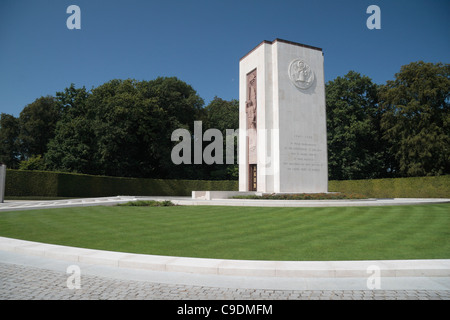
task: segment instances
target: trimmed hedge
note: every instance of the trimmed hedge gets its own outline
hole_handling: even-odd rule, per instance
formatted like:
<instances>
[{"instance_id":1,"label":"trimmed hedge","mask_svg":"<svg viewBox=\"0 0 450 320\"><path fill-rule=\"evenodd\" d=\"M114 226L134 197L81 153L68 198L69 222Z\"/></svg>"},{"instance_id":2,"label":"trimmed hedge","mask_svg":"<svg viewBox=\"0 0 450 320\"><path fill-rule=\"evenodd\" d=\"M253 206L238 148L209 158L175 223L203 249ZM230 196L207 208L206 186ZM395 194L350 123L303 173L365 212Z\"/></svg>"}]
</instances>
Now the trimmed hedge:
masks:
<instances>
[{"instance_id":1,"label":"trimmed hedge","mask_svg":"<svg viewBox=\"0 0 450 320\"><path fill-rule=\"evenodd\" d=\"M98 197L123 195L146 196L190 196L192 191L198 190L223 191L238 191L238 181L175 180L129 178L117 177L97 176L80 174L40 171L28 171L7 169L5 196L28 197L36 196L43 197ZM329 181L329 192L355 193L361 194L371 198L450 198L450 175L445 176L404 178L336 181Z\"/></svg>"},{"instance_id":2,"label":"trimmed hedge","mask_svg":"<svg viewBox=\"0 0 450 320\"><path fill-rule=\"evenodd\" d=\"M40 171L26 171L7 169L5 184L5 197L10 196L31 196L54 197L58 197L58 179L59 173Z\"/></svg>"},{"instance_id":3,"label":"trimmed hedge","mask_svg":"<svg viewBox=\"0 0 450 320\"><path fill-rule=\"evenodd\" d=\"M8 169L6 176L6 185L5 196L22 196L59 197L98 197L123 195L146 196L191 196L193 190L211 190L218 191L222 190L229 191L238 190L238 181L216 181L182 180L144 179L132 178L97 176L80 174L38 171L25 171Z\"/></svg>"},{"instance_id":4,"label":"trimmed hedge","mask_svg":"<svg viewBox=\"0 0 450 320\"><path fill-rule=\"evenodd\" d=\"M329 181L329 191L332 192L355 193L363 194L371 198L450 198L450 175L444 176L422 177L397 178L387 179L352 180L342 181Z\"/></svg>"}]
</instances>

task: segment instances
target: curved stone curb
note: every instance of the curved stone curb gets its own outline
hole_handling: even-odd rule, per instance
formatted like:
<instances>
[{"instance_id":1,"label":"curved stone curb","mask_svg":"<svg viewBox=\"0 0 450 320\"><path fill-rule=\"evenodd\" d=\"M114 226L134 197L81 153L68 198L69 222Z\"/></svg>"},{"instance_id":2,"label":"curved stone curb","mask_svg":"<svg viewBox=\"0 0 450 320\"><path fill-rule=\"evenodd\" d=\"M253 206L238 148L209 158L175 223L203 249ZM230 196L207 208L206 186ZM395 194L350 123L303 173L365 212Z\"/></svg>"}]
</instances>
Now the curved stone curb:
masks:
<instances>
[{"instance_id":1,"label":"curved stone curb","mask_svg":"<svg viewBox=\"0 0 450 320\"><path fill-rule=\"evenodd\" d=\"M190 258L150 255L124 253L62 246L0 237L0 250L44 257L88 264L114 266L113 267L161 271L191 273L213 275L293 278L298 277L307 278L311 277L330 278L357 277L368 277L373 274L373 268L378 269L381 277L450 277L450 260L445 259L427 260L384 260L362 261L254 261Z\"/></svg>"}]
</instances>

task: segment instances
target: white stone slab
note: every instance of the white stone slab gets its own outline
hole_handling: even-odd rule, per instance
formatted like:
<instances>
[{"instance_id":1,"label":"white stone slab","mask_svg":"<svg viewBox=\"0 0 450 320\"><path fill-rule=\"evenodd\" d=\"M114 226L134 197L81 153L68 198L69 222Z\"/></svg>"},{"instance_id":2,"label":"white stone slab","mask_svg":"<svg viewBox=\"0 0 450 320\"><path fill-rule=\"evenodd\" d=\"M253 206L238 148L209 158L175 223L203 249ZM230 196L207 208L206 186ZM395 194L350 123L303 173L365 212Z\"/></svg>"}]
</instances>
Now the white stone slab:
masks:
<instances>
[{"instance_id":1,"label":"white stone slab","mask_svg":"<svg viewBox=\"0 0 450 320\"><path fill-rule=\"evenodd\" d=\"M260 195L261 193L256 192L252 192L230 191L192 191L192 199L212 200L221 199L228 199L234 196L256 195Z\"/></svg>"},{"instance_id":2,"label":"white stone slab","mask_svg":"<svg viewBox=\"0 0 450 320\"><path fill-rule=\"evenodd\" d=\"M118 267L137 269L141 269L157 271L167 271L166 265L173 262L177 259L176 257L164 256L150 255L132 254L134 255L129 255L123 258L118 261Z\"/></svg>"},{"instance_id":3,"label":"white stone slab","mask_svg":"<svg viewBox=\"0 0 450 320\"><path fill-rule=\"evenodd\" d=\"M210 259L192 258L175 258L174 260L167 263L166 266L166 271L179 272L195 273L210 274L218 274L218 270L221 260Z\"/></svg>"},{"instance_id":4,"label":"white stone slab","mask_svg":"<svg viewBox=\"0 0 450 320\"><path fill-rule=\"evenodd\" d=\"M418 277L423 276L446 277L450 277L450 260L437 259L435 260L393 260L385 262L388 266L390 268L395 271L395 277Z\"/></svg>"},{"instance_id":5,"label":"white stone slab","mask_svg":"<svg viewBox=\"0 0 450 320\"><path fill-rule=\"evenodd\" d=\"M314 262L316 261L280 261L277 266L276 272L276 276L281 277L289 277L308 278L312 277L325 278L335 277L335 270L331 268L331 263L322 261Z\"/></svg>"},{"instance_id":6,"label":"white stone slab","mask_svg":"<svg viewBox=\"0 0 450 320\"><path fill-rule=\"evenodd\" d=\"M381 277L391 277L395 276L395 270L392 269L382 261L331 261L329 266L335 273L335 277L368 277L374 274L373 268L377 268L376 269L379 273Z\"/></svg>"},{"instance_id":7,"label":"white stone slab","mask_svg":"<svg viewBox=\"0 0 450 320\"><path fill-rule=\"evenodd\" d=\"M91 249L87 249L74 247L58 246L54 246L56 247L48 247L45 251L45 257L61 260L79 262L80 256L87 255L89 255L92 251Z\"/></svg>"},{"instance_id":8,"label":"white stone slab","mask_svg":"<svg viewBox=\"0 0 450 320\"><path fill-rule=\"evenodd\" d=\"M109 251L91 250L93 251L79 256L79 262L83 263L96 264L119 267L119 260L126 258L129 254L128 253L114 252Z\"/></svg>"},{"instance_id":9,"label":"white stone slab","mask_svg":"<svg viewBox=\"0 0 450 320\"><path fill-rule=\"evenodd\" d=\"M10 238L0 237L0 250L9 251L15 251L15 247L25 244L30 244L29 242L22 240Z\"/></svg>"},{"instance_id":10,"label":"white stone slab","mask_svg":"<svg viewBox=\"0 0 450 320\"><path fill-rule=\"evenodd\" d=\"M269 261L233 260L222 260L219 266L218 271L219 275L240 276L248 276L271 277L276 277L276 270L277 262L273 261Z\"/></svg>"},{"instance_id":11,"label":"white stone slab","mask_svg":"<svg viewBox=\"0 0 450 320\"><path fill-rule=\"evenodd\" d=\"M38 243L34 243L36 244L25 244L19 245L14 248L14 251L18 253L27 254L31 255L44 257L46 255L46 251L48 250L51 245L44 244Z\"/></svg>"}]
</instances>

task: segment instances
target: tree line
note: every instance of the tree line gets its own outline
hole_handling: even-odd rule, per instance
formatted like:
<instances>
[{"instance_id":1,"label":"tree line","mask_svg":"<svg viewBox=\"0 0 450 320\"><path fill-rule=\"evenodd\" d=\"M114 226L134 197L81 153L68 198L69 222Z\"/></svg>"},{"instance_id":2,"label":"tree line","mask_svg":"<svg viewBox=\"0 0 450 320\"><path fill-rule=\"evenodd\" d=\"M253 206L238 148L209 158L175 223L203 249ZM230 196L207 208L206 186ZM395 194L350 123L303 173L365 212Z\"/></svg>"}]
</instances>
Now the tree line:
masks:
<instances>
[{"instance_id":1,"label":"tree line","mask_svg":"<svg viewBox=\"0 0 450 320\"><path fill-rule=\"evenodd\" d=\"M160 77L152 81L123 80L115 79L90 90L73 85L52 96L41 97L24 107L18 118L2 112L0 116L0 160L10 168L29 170L46 170L129 177L228 180L238 178L238 164L208 165L204 164L176 165L171 162L171 151L176 142L171 141L171 134L175 129L184 128L193 133L194 121L202 120L204 131L210 128L220 129L225 136L225 129L237 129L239 124L239 102L235 100L228 101L215 97L206 107L203 100L190 85L174 77ZM450 65L441 63L427 63L419 61L401 67L395 78L382 85L377 85L368 77L352 71L327 83L326 88L329 176L330 180L342 180L437 175L450 174L450 111L449 107L450 77Z\"/></svg>"},{"instance_id":2,"label":"tree line","mask_svg":"<svg viewBox=\"0 0 450 320\"><path fill-rule=\"evenodd\" d=\"M228 166L188 165L177 166L171 162L171 151L175 143L171 141L171 135L174 130L184 128L192 132L195 121L203 121L203 129L214 128L222 130L238 127L238 113L239 105L237 100L225 101L217 97L205 107L203 100L190 85L174 77L160 77L150 81L125 80L115 79L87 91L86 87L76 88L74 84L53 96L40 97L25 107L17 118L11 115L2 113L0 119L0 161L6 163L9 168L29 170L46 170L112 176L153 178L216 179L237 179L237 172L233 165Z\"/></svg>"}]
</instances>

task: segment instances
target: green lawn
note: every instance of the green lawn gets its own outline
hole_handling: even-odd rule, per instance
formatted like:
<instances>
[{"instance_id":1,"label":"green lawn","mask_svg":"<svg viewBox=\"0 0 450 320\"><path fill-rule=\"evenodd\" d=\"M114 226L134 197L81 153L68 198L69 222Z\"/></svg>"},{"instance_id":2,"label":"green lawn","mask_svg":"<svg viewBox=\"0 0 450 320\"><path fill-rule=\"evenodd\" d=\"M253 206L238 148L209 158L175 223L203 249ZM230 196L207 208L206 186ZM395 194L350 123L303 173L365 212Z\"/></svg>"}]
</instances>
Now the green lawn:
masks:
<instances>
[{"instance_id":1,"label":"green lawn","mask_svg":"<svg viewBox=\"0 0 450 320\"><path fill-rule=\"evenodd\" d=\"M4 212L0 213L0 236L56 244L97 249L148 254L231 259L264 260L346 260L387 259L450 259L450 204L379 207L284 208L198 206L150 207L107 207L103 206Z\"/></svg>"}]
</instances>

